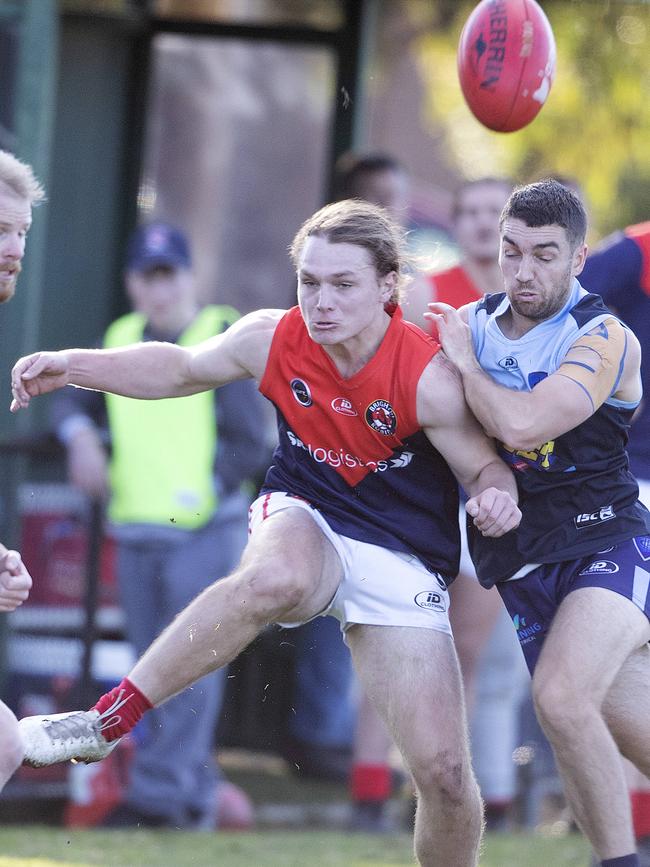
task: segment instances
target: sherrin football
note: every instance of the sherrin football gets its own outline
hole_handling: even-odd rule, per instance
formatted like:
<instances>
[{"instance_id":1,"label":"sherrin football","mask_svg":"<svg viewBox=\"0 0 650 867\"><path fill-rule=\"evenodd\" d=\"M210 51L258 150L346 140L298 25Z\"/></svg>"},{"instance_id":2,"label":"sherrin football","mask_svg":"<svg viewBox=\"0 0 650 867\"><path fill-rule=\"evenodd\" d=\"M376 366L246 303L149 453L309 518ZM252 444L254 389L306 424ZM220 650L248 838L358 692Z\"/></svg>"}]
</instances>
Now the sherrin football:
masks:
<instances>
[{"instance_id":1,"label":"sherrin football","mask_svg":"<svg viewBox=\"0 0 650 867\"><path fill-rule=\"evenodd\" d=\"M477 119L489 129L502 132L511 132L522 128L534 119L546 101L555 75L556 51L554 35L546 15L535 0L482 0L471 13L461 33L457 57L460 86L468 106Z\"/></svg>"}]
</instances>

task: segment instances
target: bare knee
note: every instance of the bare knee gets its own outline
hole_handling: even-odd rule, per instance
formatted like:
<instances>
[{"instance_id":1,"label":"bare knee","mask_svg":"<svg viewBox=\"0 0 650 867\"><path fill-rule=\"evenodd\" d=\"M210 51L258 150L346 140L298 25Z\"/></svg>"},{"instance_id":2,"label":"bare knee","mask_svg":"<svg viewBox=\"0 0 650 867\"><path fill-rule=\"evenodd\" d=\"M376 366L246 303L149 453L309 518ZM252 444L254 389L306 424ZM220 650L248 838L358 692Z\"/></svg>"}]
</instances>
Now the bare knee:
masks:
<instances>
[{"instance_id":1,"label":"bare knee","mask_svg":"<svg viewBox=\"0 0 650 867\"><path fill-rule=\"evenodd\" d=\"M577 688L558 671L555 676L547 676L536 672L532 682L532 696L537 716L542 727L547 735L552 738L555 734L565 737L574 735L579 736L584 727L585 722L598 711L592 697Z\"/></svg>"},{"instance_id":2,"label":"bare knee","mask_svg":"<svg viewBox=\"0 0 650 867\"><path fill-rule=\"evenodd\" d=\"M311 594L311 589L303 577L298 574L289 574L285 570L257 566L241 567L231 578L234 601L246 606L251 615L264 624L280 620L289 612L303 608L307 604Z\"/></svg>"},{"instance_id":3,"label":"bare knee","mask_svg":"<svg viewBox=\"0 0 650 867\"><path fill-rule=\"evenodd\" d=\"M421 796L426 799L431 798L452 808L461 807L474 799L478 799L478 790L468 757L464 758L455 751L441 749L426 759L421 760L410 766L416 786Z\"/></svg>"}]
</instances>

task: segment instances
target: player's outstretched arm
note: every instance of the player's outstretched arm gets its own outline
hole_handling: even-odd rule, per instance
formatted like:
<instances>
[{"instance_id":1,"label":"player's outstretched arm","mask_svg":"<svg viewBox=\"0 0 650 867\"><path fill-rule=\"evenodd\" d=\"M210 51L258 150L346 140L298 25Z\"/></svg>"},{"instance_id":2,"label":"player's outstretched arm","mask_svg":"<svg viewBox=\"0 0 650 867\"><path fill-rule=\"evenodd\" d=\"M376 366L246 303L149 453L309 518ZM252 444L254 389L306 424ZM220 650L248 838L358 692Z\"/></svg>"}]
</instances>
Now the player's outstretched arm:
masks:
<instances>
[{"instance_id":1,"label":"player's outstretched arm","mask_svg":"<svg viewBox=\"0 0 650 867\"><path fill-rule=\"evenodd\" d=\"M512 448L528 450L534 449L576 427L592 415L604 401L613 395L632 402L640 398L640 348L633 334L612 317L581 337L570 347L559 368L528 391L517 391L498 384L481 369L474 352L470 330L452 306L435 303L430 305L444 351L460 373L467 402L487 433Z\"/></svg>"},{"instance_id":2,"label":"player's outstretched arm","mask_svg":"<svg viewBox=\"0 0 650 867\"><path fill-rule=\"evenodd\" d=\"M274 328L283 311L258 311L242 318L225 332L195 347L188 348L169 343L148 342L115 349L74 349L57 352L38 352L20 359L12 370L12 412L28 406L31 398L71 385L143 399L153 399L184 396L217 387L231 381L257 375L260 365L262 370Z\"/></svg>"},{"instance_id":3,"label":"player's outstretched arm","mask_svg":"<svg viewBox=\"0 0 650 867\"><path fill-rule=\"evenodd\" d=\"M466 508L478 529L486 536L501 536L517 527L521 520L521 513L517 505L518 494L514 476L509 468L497 455L493 441L488 438L470 411L464 398L460 376L440 353L432 361L425 370L418 386L418 417L428 438L445 459L469 497Z\"/></svg>"}]
</instances>

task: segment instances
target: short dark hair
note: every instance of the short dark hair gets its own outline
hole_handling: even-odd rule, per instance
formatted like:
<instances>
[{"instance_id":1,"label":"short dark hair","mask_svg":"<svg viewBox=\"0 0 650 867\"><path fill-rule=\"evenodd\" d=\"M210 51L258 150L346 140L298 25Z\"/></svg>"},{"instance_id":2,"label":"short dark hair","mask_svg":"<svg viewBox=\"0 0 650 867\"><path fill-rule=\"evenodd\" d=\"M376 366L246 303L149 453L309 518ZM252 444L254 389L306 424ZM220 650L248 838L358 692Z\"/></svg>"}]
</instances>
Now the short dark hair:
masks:
<instances>
[{"instance_id":1,"label":"short dark hair","mask_svg":"<svg viewBox=\"0 0 650 867\"><path fill-rule=\"evenodd\" d=\"M502 211L499 224L500 228L505 220L509 218L520 220L530 227L557 225L565 230L570 244L574 248L584 243L587 227L587 216L583 205L579 197L565 185L554 179L549 178L518 187L513 191Z\"/></svg>"},{"instance_id":2,"label":"short dark hair","mask_svg":"<svg viewBox=\"0 0 650 867\"><path fill-rule=\"evenodd\" d=\"M510 192L514 186L514 182L510 179L505 177L489 176L486 176L464 181L458 186L454 192L452 202L451 215L454 222L458 217L462 210L462 201L465 193L472 189L483 186L494 186L501 187L506 191Z\"/></svg>"},{"instance_id":3,"label":"short dark hair","mask_svg":"<svg viewBox=\"0 0 650 867\"><path fill-rule=\"evenodd\" d=\"M342 155L338 160L335 167L335 180L336 194L338 199L356 198L360 197L358 192L360 179L367 175L381 172L390 171L398 173L407 174L405 166L396 158L386 153L381 152L364 154L356 154L351 151Z\"/></svg>"}]
</instances>

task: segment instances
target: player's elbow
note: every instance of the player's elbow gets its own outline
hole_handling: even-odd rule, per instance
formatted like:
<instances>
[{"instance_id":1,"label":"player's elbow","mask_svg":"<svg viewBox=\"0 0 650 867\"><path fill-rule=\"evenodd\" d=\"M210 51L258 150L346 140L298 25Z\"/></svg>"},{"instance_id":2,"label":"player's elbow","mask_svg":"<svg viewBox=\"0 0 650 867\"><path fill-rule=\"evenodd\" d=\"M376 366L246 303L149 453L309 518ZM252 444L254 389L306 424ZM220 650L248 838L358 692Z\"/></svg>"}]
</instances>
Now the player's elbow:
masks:
<instances>
[{"instance_id":1,"label":"player's elbow","mask_svg":"<svg viewBox=\"0 0 650 867\"><path fill-rule=\"evenodd\" d=\"M518 451L533 451L546 441L539 425L534 421L522 416L499 426L499 431L495 434L496 438L512 449Z\"/></svg>"}]
</instances>

